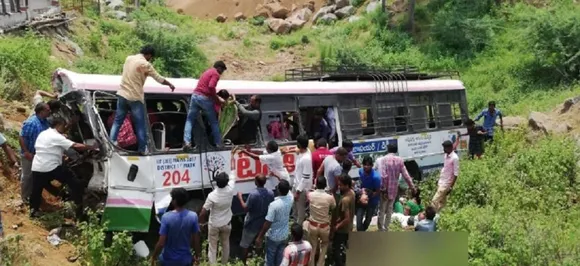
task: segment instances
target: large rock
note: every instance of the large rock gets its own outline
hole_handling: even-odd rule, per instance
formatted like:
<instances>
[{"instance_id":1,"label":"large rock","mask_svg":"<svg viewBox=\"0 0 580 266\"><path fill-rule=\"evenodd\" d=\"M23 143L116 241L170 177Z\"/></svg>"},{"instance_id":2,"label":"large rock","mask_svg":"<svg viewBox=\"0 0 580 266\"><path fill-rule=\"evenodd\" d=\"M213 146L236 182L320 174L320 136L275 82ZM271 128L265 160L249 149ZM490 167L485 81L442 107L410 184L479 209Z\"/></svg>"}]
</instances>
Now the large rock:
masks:
<instances>
[{"instance_id":1,"label":"large rock","mask_svg":"<svg viewBox=\"0 0 580 266\"><path fill-rule=\"evenodd\" d=\"M317 23L328 24L329 24L339 19L338 18L338 17L332 13L328 13L320 18L317 22Z\"/></svg>"},{"instance_id":2,"label":"large rock","mask_svg":"<svg viewBox=\"0 0 580 266\"><path fill-rule=\"evenodd\" d=\"M122 0L109 0L105 2L108 8L115 10L120 10L124 8L124 1Z\"/></svg>"},{"instance_id":3,"label":"large rock","mask_svg":"<svg viewBox=\"0 0 580 266\"><path fill-rule=\"evenodd\" d=\"M331 6L326 6L321 8L314 16L313 18L313 22L315 22L315 23L321 18L325 15L334 12L336 9L337 8L333 5L329 5Z\"/></svg>"},{"instance_id":4,"label":"large rock","mask_svg":"<svg viewBox=\"0 0 580 266\"><path fill-rule=\"evenodd\" d=\"M380 8L381 8L381 2L379 1L372 1L367 5L366 10L367 13L371 13Z\"/></svg>"},{"instance_id":5,"label":"large rock","mask_svg":"<svg viewBox=\"0 0 580 266\"><path fill-rule=\"evenodd\" d=\"M560 110L560 114L561 114L565 113L569 111L571 107L580 101L580 96L572 98L566 100L563 104Z\"/></svg>"},{"instance_id":6,"label":"large rock","mask_svg":"<svg viewBox=\"0 0 580 266\"><path fill-rule=\"evenodd\" d=\"M254 17L261 17L265 19L269 18L270 16L270 11L264 6L260 4L256 7Z\"/></svg>"},{"instance_id":7,"label":"large rock","mask_svg":"<svg viewBox=\"0 0 580 266\"><path fill-rule=\"evenodd\" d=\"M290 17L290 18L297 19L305 21L309 21L312 17L313 13L310 9L306 8L302 8L293 13Z\"/></svg>"},{"instance_id":8,"label":"large rock","mask_svg":"<svg viewBox=\"0 0 580 266\"><path fill-rule=\"evenodd\" d=\"M339 19L343 19L344 18L349 17L355 13L356 9L352 6L348 5L350 6L346 6L335 11L334 13Z\"/></svg>"},{"instance_id":9,"label":"large rock","mask_svg":"<svg viewBox=\"0 0 580 266\"><path fill-rule=\"evenodd\" d=\"M286 19L288 16L290 12L290 10L279 3L274 2L276 3L270 3L265 6L271 13L272 17L275 18L282 19Z\"/></svg>"},{"instance_id":10,"label":"large rock","mask_svg":"<svg viewBox=\"0 0 580 266\"><path fill-rule=\"evenodd\" d=\"M287 18L289 19L285 20L291 24L291 30L297 30L303 27L306 23L307 22L298 18Z\"/></svg>"},{"instance_id":11,"label":"large rock","mask_svg":"<svg viewBox=\"0 0 580 266\"><path fill-rule=\"evenodd\" d=\"M310 1L302 6L304 7L302 8L307 8L311 10L313 13L315 10L315 3L314 1Z\"/></svg>"},{"instance_id":12,"label":"large rock","mask_svg":"<svg viewBox=\"0 0 580 266\"><path fill-rule=\"evenodd\" d=\"M336 7L336 9L340 9L349 5L350 5L350 1L348 0L334 0L334 4Z\"/></svg>"},{"instance_id":13,"label":"large rock","mask_svg":"<svg viewBox=\"0 0 580 266\"><path fill-rule=\"evenodd\" d=\"M216 17L216 21L220 23L222 23L226 21L227 20L227 16L223 15L225 14L220 14Z\"/></svg>"},{"instance_id":14,"label":"large rock","mask_svg":"<svg viewBox=\"0 0 580 266\"><path fill-rule=\"evenodd\" d=\"M515 129L521 126L526 124L526 119L522 117L504 117L503 120L503 125L505 130Z\"/></svg>"},{"instance_id":15,"label":"large rock","mask_svg":"<svg viewBox=\"0 0 580 266\"><path fill-rule=\"evenodd\" d=\"M542 131L545 133L547 133L546 125L547 126L549 122L549 117L546 115L542 113L538 112L531 112L528 119L528 123L530 127L534 130L537 130Z\"/></svg>"},{"instance_id":16,"label":"large rock","mask_svg":"<svg viewBox=\"0 0 580 266\"><path fill-rule=\"evenodd\" d=\"M246 19L246 16L241 12L239 12L234 15L234 19L237 21L241 21Z\"/></svg>"},{"instance_id":17,"label":"large rock","mask_svg":"<svg viewBox=\"0 0 580 266\"><path fill-rule=\"evenodd\" d=\"M272 19L268 19L267 23L270 29L274 32L278 34L285 34L289 33L292 27L291 23L285 20L276 18L270 18Z\"/></svg>"}]
</instances>

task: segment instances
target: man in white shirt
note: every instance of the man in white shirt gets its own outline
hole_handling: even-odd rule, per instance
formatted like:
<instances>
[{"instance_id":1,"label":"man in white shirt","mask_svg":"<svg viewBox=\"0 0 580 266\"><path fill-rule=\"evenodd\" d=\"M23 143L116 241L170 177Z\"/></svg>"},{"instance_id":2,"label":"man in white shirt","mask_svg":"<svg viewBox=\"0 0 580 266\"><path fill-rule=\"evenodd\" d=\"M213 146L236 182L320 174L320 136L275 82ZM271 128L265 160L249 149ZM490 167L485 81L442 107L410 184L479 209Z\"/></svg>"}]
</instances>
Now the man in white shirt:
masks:
<instances>
[{"instance_id":1,"label":"man in white shirt","mask_svg":"<svg viewBox=\"0 0 580 266\"><path fill-rule=\"evenodd\" d=\"M308 148L308 144L309 140L307 136L301 135L297 137L298 154L295 171L295 177L294 188L295 192L294 199L294 211L293 215L298 224L302 224L305 219L306 203L306 193L312 188L312 159L310 150Z\"/></svg>"},{"instance_id":2,"label":"man in white shirt","mask_svg":"<svg viewBox=\"0 0 580 266\"><path fill-rule=\"evenodd\" d=\"M54 117L50 128L40 133L36 139L35 148L36 152L33 160L31 169L33 176L33 191L30 202L31 212L30 217L39 217L39 209L41 201L43 188L47 186L52 180L57 180L62 183L67 185L70 189L74 200L77 205L77 219L82 212L82 196L83 188L70 171L62 166L62 161L63 155L68 149L72 148L78 151L96 150L98 146L90 146L69 140L62 134L65 132L67 123L63 118L58 117Z\"/></svg>"},{"instance_id":3,"label":"man in white shirt","mask_svg":"<svg viewBox=\"0 0 580 266\"><path fill-rule=\"evenodd\" d=\"M235 176L230 176L223 171L214 178L217 188L209 194L203 207L200 216L200 221L205 221L207 216L207 212L210 211L208 226L208 240L209 244L208 251L208 256L210 264L217 264L217 250L218 240L222 243L222 255L221 264L227 264L229 257L229 241L231 230L231 226L232 210L231 212L232 197L234 196Z\"/></svg>"},{"instance_id":4,"label":"man in white shirt","mask_svg":"<svg viewBox=\"0 0 580 266\"><path fill-rule=\"evenodd\" d=\"M284 165L283 160L283 156L277 144L273 139L267 143L266 148L267 154L258 155L246 150L241 150L246 154L255 160L259 160L262 164L266 164L270 171L268 178L267 186L270 190L276 187L280 180L285 180L290 181L290 177L288 172Z\"/></svg>"}]
</instances>

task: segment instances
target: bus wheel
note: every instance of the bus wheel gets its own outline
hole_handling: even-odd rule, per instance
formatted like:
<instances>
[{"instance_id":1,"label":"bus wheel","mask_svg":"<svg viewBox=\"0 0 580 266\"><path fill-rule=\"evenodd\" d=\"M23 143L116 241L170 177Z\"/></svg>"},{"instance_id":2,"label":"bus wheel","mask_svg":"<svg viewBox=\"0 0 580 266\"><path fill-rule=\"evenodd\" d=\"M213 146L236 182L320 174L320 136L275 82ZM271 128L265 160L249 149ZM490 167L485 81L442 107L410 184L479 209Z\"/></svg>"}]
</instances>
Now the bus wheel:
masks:
<instances>
[{"instance_id":1,"label":"bus wheel","mask_svg":"<svg viewBox=\"0 0 580 266\"><path fill-rule=\"evenodd\" d=\"M414 180L419 182L422 181L422 173L416 161L408 161L410 162L405 162L405 166L407 169L409 173L413 178Z\"/></svg>"}]
</instances>

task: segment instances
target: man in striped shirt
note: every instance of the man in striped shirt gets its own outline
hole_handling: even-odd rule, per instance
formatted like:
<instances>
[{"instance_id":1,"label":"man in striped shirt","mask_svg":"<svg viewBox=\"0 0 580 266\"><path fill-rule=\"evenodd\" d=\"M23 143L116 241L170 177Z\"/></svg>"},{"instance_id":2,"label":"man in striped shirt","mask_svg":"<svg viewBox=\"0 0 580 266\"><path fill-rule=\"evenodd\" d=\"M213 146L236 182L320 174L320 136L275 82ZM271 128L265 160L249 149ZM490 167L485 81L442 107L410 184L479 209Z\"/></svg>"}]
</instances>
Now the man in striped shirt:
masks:
<instances>
[{"instance_id":1,"label":"man in striped shirt","mask_svg":"<svg viewBox=\"0 0 580 266\"><path fill-rule=\"evenodd\" d=\"M395 154L398 152L397 146L393 144L389 144L387 148L387 155L384 156L377 159L375 166L379 172L381 177L381 182L379 210L378 225L380 231L387 231L390 224L395 200L397 196L398 188L398 180L400 175L403 175L406 182L414 193L416 190L411 177L408 172L404 164L404 160Z\"/></svg>"},{"instance_id":2,"label":"man in striped shirt","mask_svg":"<svg viewBox=\"0 0 580 266\"><path fill-rule=\"evenodd\" d=\"M289 242L287 247L284 250L283 260L280 266L304 266L308 265L310 259L312 248L311 244L307 241L303 240L303 229L301 225L294 223L291 228L292 242Z\"/></svg>"}]
</instances>

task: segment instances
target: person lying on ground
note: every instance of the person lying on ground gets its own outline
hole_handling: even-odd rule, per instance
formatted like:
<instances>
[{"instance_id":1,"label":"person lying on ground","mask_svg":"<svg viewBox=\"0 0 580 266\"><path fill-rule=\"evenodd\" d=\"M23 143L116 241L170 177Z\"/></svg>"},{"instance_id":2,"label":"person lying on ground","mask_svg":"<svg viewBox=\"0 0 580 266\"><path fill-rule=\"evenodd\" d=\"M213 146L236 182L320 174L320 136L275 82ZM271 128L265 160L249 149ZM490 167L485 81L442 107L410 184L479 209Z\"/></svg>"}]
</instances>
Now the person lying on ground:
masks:
<instances>
[{"instance_id":1,"label":"person lying on ground","mask_svg":"<svg viewBox=\"0 0 580 266\"><path fill-rule=\"evenodd\" d=\"M436 215L437 215L435 207L430 205L426 208L425 213L425 219L420 220L415 227L415 231L428 232L435 232L436 230Z\"/></svg>"}]
</instances>

